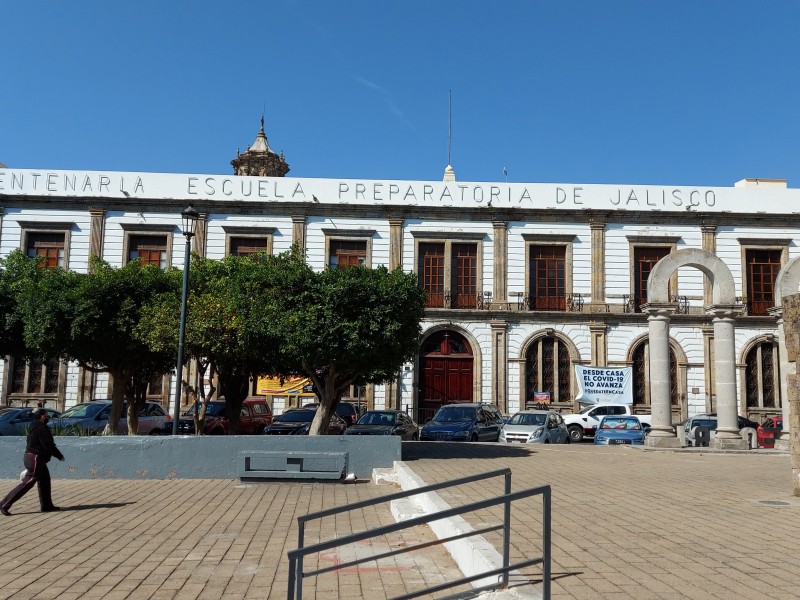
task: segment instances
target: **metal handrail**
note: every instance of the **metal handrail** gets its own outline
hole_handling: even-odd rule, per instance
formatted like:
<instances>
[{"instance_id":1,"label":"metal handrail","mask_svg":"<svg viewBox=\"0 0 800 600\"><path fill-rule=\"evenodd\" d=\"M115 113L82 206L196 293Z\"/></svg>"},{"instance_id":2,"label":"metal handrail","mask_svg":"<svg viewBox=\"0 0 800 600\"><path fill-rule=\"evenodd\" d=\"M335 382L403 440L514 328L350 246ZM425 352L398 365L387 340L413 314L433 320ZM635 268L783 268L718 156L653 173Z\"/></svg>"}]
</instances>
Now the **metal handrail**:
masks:
<instances>
[{"instance_id":1,"label":"metal handrail","mask_svg":"<svg viewBox=\"0 0 800 600\"><path fill-rule=\"evenodd\" d=\"M509 571L537 564L543 564L543 598L550 599L551 551L551 486L542 486L511 493L511 471L507 468L444 482L312 513L298 518L298 548L288 552L289 565L288 598L302 600L302 585L304 577L314 576L368 562L465 538L503 529L503 567L400 596L393 600L404 600L440 591L496 575L501 575L501 581L481 589L508 588ZM309 521L365 507L503 475L505 479L504 495L441 511L324 542L304 546L305 524ZM490 526L446 538L405 547L303 573L303 558L310 554L315 554L341 546L393 533L442 519L499 505L504 504L504 521L502 525ZM510 535L511 503L516 500L542 494L543 506L542 556L510 565Z\"/></svg>"}]
</instances>

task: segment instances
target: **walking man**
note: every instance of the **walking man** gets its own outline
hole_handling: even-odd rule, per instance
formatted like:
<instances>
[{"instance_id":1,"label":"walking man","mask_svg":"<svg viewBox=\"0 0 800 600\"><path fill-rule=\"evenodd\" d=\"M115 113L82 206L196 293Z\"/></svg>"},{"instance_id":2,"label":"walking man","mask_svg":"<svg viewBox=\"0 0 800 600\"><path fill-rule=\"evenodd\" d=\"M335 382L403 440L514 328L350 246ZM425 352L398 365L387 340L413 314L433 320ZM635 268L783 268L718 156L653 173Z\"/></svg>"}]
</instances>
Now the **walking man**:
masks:
<instances>
[{"instance_id":1,"label":"walking man","mask_svg":"<svg viewBox=\"0 0 800 600\"><path fill-rule=\"evenodd\" d=\"M47 425L49 415L45 409L38 409L33 412L34 419L28 433L26 449L23 460L26 472L20 484L15 487L3 500L0 504L0 514L10 516L9 508L37 483L38 487L41 511L46 512L57 511L61 509L53 504L51 496L51 481L47 463L54 455L61 462L65 458L55 445L53 436Z\"/></svg>"}]
</instances>

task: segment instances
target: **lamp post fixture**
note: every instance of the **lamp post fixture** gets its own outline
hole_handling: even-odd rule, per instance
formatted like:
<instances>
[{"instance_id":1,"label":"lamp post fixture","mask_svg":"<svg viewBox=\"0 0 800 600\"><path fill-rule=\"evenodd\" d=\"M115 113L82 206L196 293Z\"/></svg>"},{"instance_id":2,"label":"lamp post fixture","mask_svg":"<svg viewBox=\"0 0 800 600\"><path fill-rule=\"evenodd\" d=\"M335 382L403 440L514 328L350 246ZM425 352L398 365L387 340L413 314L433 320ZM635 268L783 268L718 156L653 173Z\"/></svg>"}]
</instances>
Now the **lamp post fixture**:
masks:
<instances>
[{"instance_id":1,"label":"lamp post fixture","mask_svg":"<svg viewBox=\"0 0 800 600\"><path fill-rule=\"evenodd\" d=\"M182 232L186 239L185 247L182 292L181 308L177 357L176 381L174 399L173 430L173 435L178 435L180 414L180 405L182 386L183 353L185 337L189 270L190 266L191 239L195 234L195 226L200 213L190 205L182 213Z\"/></svg>"}]
</instances>

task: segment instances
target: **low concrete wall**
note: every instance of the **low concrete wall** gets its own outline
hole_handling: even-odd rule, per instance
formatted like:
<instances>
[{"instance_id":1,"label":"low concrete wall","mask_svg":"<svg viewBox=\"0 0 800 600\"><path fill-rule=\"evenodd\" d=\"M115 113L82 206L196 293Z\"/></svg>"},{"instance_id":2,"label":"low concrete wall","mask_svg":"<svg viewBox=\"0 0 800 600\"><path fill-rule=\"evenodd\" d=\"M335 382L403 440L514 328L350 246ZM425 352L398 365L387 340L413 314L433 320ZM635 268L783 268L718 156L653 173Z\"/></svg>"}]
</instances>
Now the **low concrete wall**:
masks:
<instances>
[{"instance_id":1,"label":"low concrete wall","mask_svg":"<svg viewBox=\"0 0 800 600\"><path fill-rule=\"evenodd\" d=\"M401 439L396 436L358 436L116 436L108 437L56 437L56 444L65 456L64 463L54 459L48 464L52 478L85 479L190 479L194 478L217 479L233 479L239 477L241 452L283 452L292 453L313 452L347 453L346 474L353 473L360 479L370 479L374 468L388 468L401 459ZM0 437L0 478L14 479L19 478L26 441L24 436Z\"/></svg>"}]
</instances>

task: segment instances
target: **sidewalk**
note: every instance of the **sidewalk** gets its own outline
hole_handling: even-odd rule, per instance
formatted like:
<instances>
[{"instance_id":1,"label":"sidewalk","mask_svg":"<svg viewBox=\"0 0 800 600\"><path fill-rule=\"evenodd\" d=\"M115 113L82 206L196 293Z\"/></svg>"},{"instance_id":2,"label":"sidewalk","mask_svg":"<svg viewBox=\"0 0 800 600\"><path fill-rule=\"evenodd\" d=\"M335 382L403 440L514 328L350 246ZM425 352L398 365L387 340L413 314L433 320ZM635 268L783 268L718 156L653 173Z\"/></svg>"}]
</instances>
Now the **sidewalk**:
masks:
<instances>
[{"instance_id":1,"label":"sidewalk","mask_svg":"<svg viewBox=\"0 0 800 600\"><path fill-rule=\"evenodd\" d=\"M788 455L652 452L622 447L600 448L589 445L527 447L490 444L411 443L404 448L404 463L428 484L505 467L512 468L514 490L546 484L553 487L553 598L793 598L800 589L800 499L790 496L790 464ZM390 493L397 488L369 483L242 483L230 480L128 481L98 480L55 480L53 486L55 503L69 510L41 515L35 490L12 508L12 517L0 517L0 599L239 599L286 598L288 551L297 547L296 516ZM461 577L450 557L438 546L410 555L306 580L304 598L387 598L419 588L421 579L432 584ZM368 511L340 517L307 530L307 544L393 522L388 505L382 504ZM512 562L539 552L540 504L533 501L513 507ZM497 494L503 488L500 481L479 483L440 496L453 507ZM320 566L342 562L367 551L361 545L320 557ZM405 533L405 544L433 539L430 529L419 527ZM501 521L498 511L466 517L474 527ZM0 493L5 494L15 482L0 480ZM388 548L388 540L377 540L373 552ZM536 581L542 572L535 567L526 572ZM487 538L499 550L499 538Z\"/></svg>"}]
</instances>

